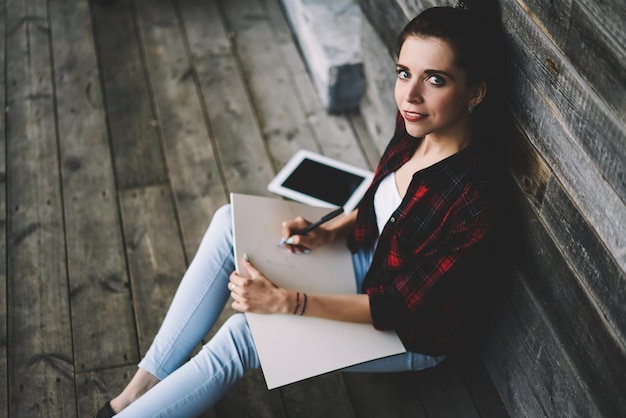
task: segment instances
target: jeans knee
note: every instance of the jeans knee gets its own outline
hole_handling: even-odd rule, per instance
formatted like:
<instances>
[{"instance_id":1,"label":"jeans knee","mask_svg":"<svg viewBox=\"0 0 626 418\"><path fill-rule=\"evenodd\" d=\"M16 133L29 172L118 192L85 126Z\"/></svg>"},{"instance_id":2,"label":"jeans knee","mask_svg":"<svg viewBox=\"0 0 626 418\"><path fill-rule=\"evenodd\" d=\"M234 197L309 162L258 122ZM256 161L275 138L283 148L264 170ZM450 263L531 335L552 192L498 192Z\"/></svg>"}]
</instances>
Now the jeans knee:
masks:
<instances>
[{"instance_id":1,"label":"jeans knee","mask_svg":"<svg viewBox=\"0 0 626 418\"><path fill-rule=\"evenodd\" d=\"M232 251L232 225L231 204L225 204L220 207L214 212L209 225L203 236L202 244L206 244L204 250L211 251L216 247ZM199 251L203 250L202 246Z\"/></svg>"},{"instance_id":2,"label":"jeans knee","mask_svg":"<svg viewBox=\"0 0 626 418\"><path fill-rule=\"evenodd\" d=\"M230 317L222 326L218 332L210 342L205 347L214 352L230 353L231 357L236 352L239 361L244 370L260 367L256 350L246 318L244 314L235 314Z\"/></svg>"},{"instance_id":3,"label":"jeans knee","mask_svg":"<svg viewBox=\"0 0 626 418\"><path fill-rule=\"evenodd\" d=\"M221 206L215 211L215 212L212 218L213 221L217 221L221 223L224 222L231 223L232 219L231 216L231 205L229 204L225 204Z\"/></svg>"},{"instance_id":4,"label":"jeans knee","mask_svg":"<svg viewBox=\"0 0 626 418\"><path fill-rule=\"evenodd\" d=\"M245 314L237 313L228 318L225 322L222 327L228 334L232 336L233 340L239 343L243 343L247 345L252 342L252 338Z\"/></svg>"}]
</instances>

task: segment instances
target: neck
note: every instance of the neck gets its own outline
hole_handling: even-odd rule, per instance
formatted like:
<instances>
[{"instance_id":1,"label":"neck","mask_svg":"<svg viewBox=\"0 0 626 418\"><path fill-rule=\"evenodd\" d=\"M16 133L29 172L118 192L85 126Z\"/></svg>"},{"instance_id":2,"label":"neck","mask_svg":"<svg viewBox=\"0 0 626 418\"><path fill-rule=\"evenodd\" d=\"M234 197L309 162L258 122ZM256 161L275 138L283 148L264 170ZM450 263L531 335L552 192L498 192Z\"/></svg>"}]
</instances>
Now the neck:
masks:
<instances>
[{"instance_id":1,"label":"neck","mask_svg":"<svg viewBox=\"0 0 626 418\"><path fill-rule=\"evenodd\" d=\"M442 140L426 136L423 139L419 147L421 153L428 154L448 153L453 154L461 151L469 146L471 142L470 137L468 136L458 140L450 140L452 141Z\"/></svg>"},{"instance_id":2,"label":"neck","mask_svg":"<svg viewBox=\"0 0 626 418\"><path fill-rule=\"evenodd\" d=\"M447 134L429 134L424 137L418 148L417 152L423 156L430 155L452 155L463 150L469 146L471 142L471 127L468 126L467 129L460 129L456 132L452 132Z\"/></svg>"}]
</instances>

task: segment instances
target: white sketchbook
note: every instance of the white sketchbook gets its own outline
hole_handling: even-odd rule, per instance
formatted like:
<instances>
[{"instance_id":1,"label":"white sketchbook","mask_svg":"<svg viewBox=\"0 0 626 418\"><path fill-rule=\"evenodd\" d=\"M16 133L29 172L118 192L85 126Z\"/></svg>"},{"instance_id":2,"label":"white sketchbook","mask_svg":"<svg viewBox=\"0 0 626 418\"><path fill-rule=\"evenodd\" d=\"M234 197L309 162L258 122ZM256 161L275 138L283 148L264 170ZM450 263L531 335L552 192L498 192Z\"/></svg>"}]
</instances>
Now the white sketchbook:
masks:
<instances>
[{"instance_id":1,"label":"white sketchbook","mask_svg":"<svg viewBox=\"0 0 626 418\"><path fill-rule=\"evenodd\" d=\"M372 325L335 321L304 316L284 315L267 315L246 313L268 389L274 388L353 365L406 351L395 332L375 330ZM306 255L293 254L276 246L280 239L280 222L302 216L314 222L327 213L330 209L308 206L300 203L278 199L238 194L231 194L234 235L234 247L237 270L243 253L247 254L253 265L278 286L312 294L352 294L357 293L351 255L345 244L340 242L317 249Z\"/></svg>"}]
</instances>

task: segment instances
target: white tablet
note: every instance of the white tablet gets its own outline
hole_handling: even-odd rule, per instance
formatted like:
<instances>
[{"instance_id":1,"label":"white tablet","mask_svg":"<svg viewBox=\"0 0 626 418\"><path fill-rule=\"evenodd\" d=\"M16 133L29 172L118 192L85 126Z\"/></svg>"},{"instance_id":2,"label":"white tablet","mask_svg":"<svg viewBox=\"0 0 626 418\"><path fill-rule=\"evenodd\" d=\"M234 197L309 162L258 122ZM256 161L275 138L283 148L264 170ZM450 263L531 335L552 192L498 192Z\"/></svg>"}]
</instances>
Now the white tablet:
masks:
<instances>
[{"instance_id":1,"label":"white tablet","mask_svg":"<svg viewBox=\"0 0 626 418\"><path fill-rule=\"evenodd\" d=\"M365 193L373 177L373 172L306 150L300 150L295 154L268 185L269 191L312 206L335 207L343 207L346 214L350 214L358 204Z\"/></svg>"}]
</instances>

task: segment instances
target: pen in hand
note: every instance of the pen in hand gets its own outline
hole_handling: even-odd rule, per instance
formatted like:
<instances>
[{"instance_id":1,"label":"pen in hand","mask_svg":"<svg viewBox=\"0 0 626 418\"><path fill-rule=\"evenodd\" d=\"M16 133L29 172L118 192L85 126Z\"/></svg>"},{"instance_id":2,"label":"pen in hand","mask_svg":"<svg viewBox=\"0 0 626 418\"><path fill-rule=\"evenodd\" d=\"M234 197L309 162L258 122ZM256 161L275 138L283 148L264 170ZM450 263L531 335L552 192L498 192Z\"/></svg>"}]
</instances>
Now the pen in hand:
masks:
<instances>
[{"instance_id":1,"label":"pen in hand","mask_svg":"<svg viewBox=\"0 0 626 418\"><path fill-rule=\"evenodd\" d=\"M324 216L319 220L315 222L300 230L294 232L292 235L304 235L326 222L331 220L343 213L344 209L341 207ZM282 238L277 246L280 247L286 245L288 239Z\"/></svg>"}]
</instances>

